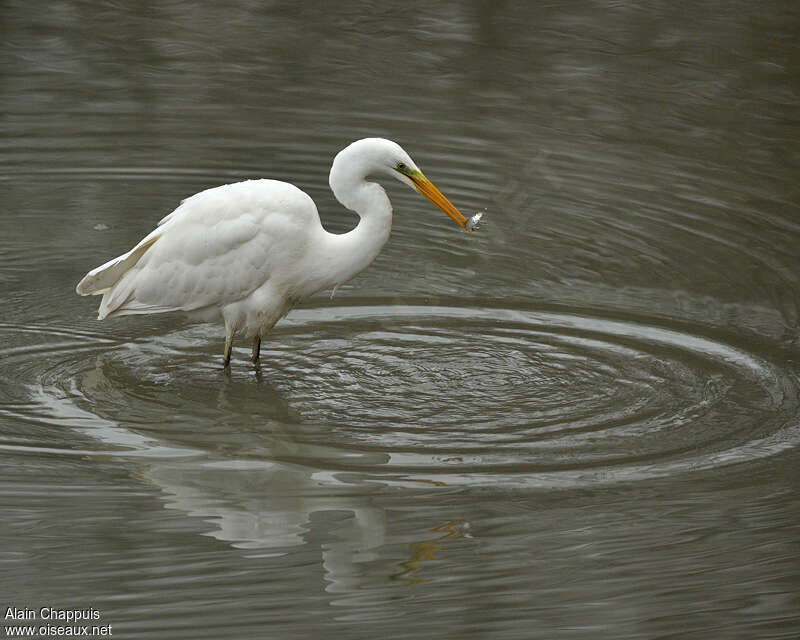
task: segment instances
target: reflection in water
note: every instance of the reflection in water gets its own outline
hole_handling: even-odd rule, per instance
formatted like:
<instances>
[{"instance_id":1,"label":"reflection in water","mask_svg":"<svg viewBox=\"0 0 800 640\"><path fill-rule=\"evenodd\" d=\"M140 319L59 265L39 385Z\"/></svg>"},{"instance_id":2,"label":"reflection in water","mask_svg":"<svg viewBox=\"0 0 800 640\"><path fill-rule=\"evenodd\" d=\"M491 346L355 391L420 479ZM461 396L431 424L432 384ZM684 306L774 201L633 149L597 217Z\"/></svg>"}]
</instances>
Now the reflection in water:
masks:
<instances>
[{"instance_id":1,"label":"reflection in water","mask_svg":"<svg viewBox=\"0 0 800 640\"><path fill-rule=\"evenodd\" d=\"M423 568L426 561L434 559L437 553L442 547L443 541L457 537L461 534L462 523L458 521L451 521L433 529L433 532L439 534L435 538L410 544L412 553L409 559L401 563L402 570L392 575L394 579L402 579L413 584L425 582L425 578L417 575Z\"/></svg>"},{"instance_id":2,"label":"reflection in water","mask_svg":"<svg viewBox=\"0 0 800 640\"><path fill-rule=\"evenodd\" d=\"M206 534L246 551L248 557L269 557L289 553L294 547L319 544L327 593L356 594L362 585L360 565L380 560L380 549L385 545L387 521L385 509L374 496L353 491L355 486L338 479L336 474L325 471L315 471L291 464L260 461L183 461L148 465L141 472L143 479L154 484L168 496L165 506L202 519L215 527ZM400 563L402 570L388 576L414 584L424 582L425 578L416 575L441 548L443 541L462 536L461 523L454 520L432 530L437 536L427 540L428 532L419 532L420 540L409 545L409 558ZM314 542L314 524L317 518L335 514L338 520L330 535L320 543ZM302 455L295 447L293 455Z\"/></svg>"},{"instance_id":3,"label":"reflection in water","mask_svg":"<svg viewBox=\"0 0 800 640\"><path fill-rule=\"evenodd\" d=\"M215 528L207 534L217 539L231 543L238 548L279 550L304 544L303 534L309 526L312 512L326 509L326 500L306 497L317 484L311 471L281 463L237 461L212 462L190 464L149 466L143 475L170 496L165 505L203 519L213 524Z\"/></svg>"},{"instance_id":4,"label":"reflection in water","mask_svg":"<svg viewBox=\"0 0 800 640\"><path fill-rule=\"evenodd\" d=\"M356 593L360 586L358 565L377 560L386 537L386 511L373 496L381 487L377 483L368 494L332 471L311 468L285 461L289 459L313 461L333 457L330 449L295 440L287 428L273 435L266 450L264 440L254 434L252 442L239 440L236 446L258 458L212 459L198 450L157 441L75 406L74 399L52 389L31 390L31 395L38 405L38 419L64 426L69 425L90 442L94 440L106 450L72 450L73 455L120 455L145 458L133 473L140 481L157 488L165 494L164 506L210 523L214 528L204 534L243 550L252 558L281 556L301 546L319 545L321 567L325 570L326 590L331 593ZM118 403L122 400L109 393L116 385L105 376L105 356L97 356L95 369L84 374L80 390L81 395ZM404 571L388 577L410 576L420 570L421 561L431 558L441 545L435 545L421 533L422 540L411 544L411 556L402 564ZM315 518L328 514L348 514L321 543L312 541ZM236 402L222 386L215 405L221 410L236 411ZM373 453L361 457L360 463L378 467L389 460L389 455ZM450 523L433 531L447 530L437 541L459 536L458 523ZM269 397L274 400L281 395L273 389ZM410 583L421 580L408 577Z\"/></svg>"}]
</instances>

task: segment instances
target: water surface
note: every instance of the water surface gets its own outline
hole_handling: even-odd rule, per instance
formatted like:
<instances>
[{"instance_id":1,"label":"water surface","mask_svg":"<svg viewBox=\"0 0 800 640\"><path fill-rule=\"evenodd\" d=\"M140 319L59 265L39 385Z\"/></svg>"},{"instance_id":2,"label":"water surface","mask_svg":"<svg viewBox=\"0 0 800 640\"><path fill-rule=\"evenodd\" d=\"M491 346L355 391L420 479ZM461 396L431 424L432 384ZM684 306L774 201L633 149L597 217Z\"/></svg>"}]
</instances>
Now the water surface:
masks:
<instances>
[{"instance_id":1,"label":"water surface","mask_svg":"<svg viewBox=\"0 0 800 640\"><path fill-rule=\"evenodd\" d=\"M299 637L795 638L800 630L797 544L800 431L800 271L798 13L793 3L715 3L692 7L662 2L464 3L339 3L323 12L302 4L223 2L199 8L182 2L148 6L65 2L9 3L3 13L0 226L0 594L7 607L96 608L121 638ZM261 176L290 180L313 196L330 231L346 231L356 219L336 203L326 187L330 160L349 141L374 134L398 140L464 213L487 210L483 229L471 236L402 185L387 185L396 210L391 241L370 269L336 291L307 300L277 327L254 368L240 342L229 376L220 369L223 328L163 315L96 322L96 299L78 298L73 287L88 269L130 248L185 196L221 183Z\"/></svg>"}]
</instances>

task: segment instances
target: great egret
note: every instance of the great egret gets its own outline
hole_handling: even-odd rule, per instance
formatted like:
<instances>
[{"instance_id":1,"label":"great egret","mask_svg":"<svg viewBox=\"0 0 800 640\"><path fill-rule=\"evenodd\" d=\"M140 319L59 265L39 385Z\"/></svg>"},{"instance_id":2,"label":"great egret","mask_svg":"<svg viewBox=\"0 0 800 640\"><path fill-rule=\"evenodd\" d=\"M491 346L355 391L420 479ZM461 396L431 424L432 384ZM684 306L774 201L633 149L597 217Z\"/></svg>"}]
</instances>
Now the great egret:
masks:
<instances>
[{"instance_id":1,"label":"great egret","mask_svg":"<svg viewBox=\"0 0 800 640\"><path fill-rule=\"evenodd\" d=\"M338 201L361 216L358 225L348 233L334 234L323 229L314 201L292 184L268 179L249 180L208 189L186 199L131 250L88 272L75 289L79 295L102 295L97 319L114 316L182 311L194 318L207 321L223 319L225 327L224 366L229 366L234 335L240 331L253 340L252 361L258 362L262 337L303 298L350 280L373 261L389 237L392 219L392 207L384 189L369 177L392 177L417 190L470 233L480 216L467 220L426 177L400 145L386 139L368 138L355 141L336 155L329 174L329 184Z\"/></svg>"}]
</instances>

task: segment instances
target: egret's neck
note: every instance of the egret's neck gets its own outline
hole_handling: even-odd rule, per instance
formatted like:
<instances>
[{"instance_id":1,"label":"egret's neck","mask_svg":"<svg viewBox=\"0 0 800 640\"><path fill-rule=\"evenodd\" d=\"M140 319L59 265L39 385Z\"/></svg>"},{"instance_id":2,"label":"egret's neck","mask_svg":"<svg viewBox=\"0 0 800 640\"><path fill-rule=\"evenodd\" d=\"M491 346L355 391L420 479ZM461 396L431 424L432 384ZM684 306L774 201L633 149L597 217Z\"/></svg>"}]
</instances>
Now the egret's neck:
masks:
<instances>
[{"instance_id":1,"label":"egret's neck","mask_svg":"<svg viewBox=\"0 0 800 640\"><path fill-rule=\"evenodd\" d=\"M334 162L330 177L330 185L337 200L360 216L360 221L354 229L344 234L333 234L326 232L323 242L322 264L326 270L326 276L330 286L338 285L352 278L368 266L378 254L390 235L392 218L392 206L384 189L376 183L366 181L364 174L359 168L357 163Z\"/></svg>"}]
</instances>

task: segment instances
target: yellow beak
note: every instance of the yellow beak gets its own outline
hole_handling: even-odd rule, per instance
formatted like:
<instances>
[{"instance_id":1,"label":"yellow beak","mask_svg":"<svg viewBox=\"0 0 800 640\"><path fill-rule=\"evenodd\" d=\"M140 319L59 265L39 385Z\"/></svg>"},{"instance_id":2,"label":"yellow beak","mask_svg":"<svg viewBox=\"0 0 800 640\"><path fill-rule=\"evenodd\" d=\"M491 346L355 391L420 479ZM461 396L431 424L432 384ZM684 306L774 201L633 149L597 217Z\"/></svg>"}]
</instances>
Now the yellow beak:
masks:
<instances>
[{"instance_id":1,"label":"yellow beak","mask_svg":"<svg viewBox=\"0 0 800 640\"><path fill-rule=\"evenodd\" d=\"M467 219L457 209L421 172L414 171L407 174L414 184L418 191L466 230L471 233L471 230L466 228Z\"/></svg>"}]
</instances>

